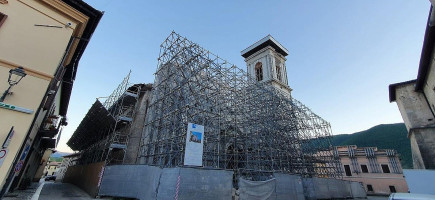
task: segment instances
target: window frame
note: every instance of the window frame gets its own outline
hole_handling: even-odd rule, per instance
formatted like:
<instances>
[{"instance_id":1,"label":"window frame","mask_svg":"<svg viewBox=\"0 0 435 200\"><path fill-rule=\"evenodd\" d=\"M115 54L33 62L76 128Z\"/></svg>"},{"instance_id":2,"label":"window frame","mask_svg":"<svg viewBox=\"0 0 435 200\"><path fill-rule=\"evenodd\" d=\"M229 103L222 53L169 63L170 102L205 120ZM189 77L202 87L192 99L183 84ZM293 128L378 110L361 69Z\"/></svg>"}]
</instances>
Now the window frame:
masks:
<instances>
[{"instance_id":1,"label":"window frame","mask_svg":"<svg viewBox=\"0 0 435 200\"><path fill-rule=\"evenodd\" d=\"M261 62L257 62L255 65L254 69L255 73L256 80L258 81L258 82L263 80L264 79L263 74L263 69L262 64Z\"/></svg>"},{"instance_id":2,"label":"window frame","mask_svg":"<svg viewBox=\"0 0 435 200\"><path fill-rule=\"evenodd\" d=\"M372 185L370 184L365 185L367 186L367 192L374 192L374 189Z\"/></svg>"},{"instance_id":3,"label":"window frame","mask_svg":"<svg viewBox=\"0 0 435 200\"><path fill-rule=\"evenodd\" d=\"M0 27L1 27L3 23L4 23L8 16L5 14L1 12L0 13Z\"/></svg>"},{"instance_id":4,"label":"window frame","mask_svg":"<svg viewBox=\"0 0 435 200\"><path fill-rule=\"evenodd\" d=\"M363 164L361 164L361 172L364 173L369 173L369 171L367 165Z\"/></svg>"},{"instance_id":5,"label":"window frame","mask_svg":"<svg viewBox=\"0 0 435 200\"><path fill-rule=\"evenodd\" d=\"M396 186L390 185L389 186L390 192L393 193L397 193L397 191L395 187Z\"/></svg>"},{"instance_id":6,"label":"window frame","mask_svg":"<svg viewBox=\"0 0 435 200\"><path fill-rule=\"evenodd\" d=\"M281 83L282 81L282 76L281 67L278 65L276 65L276 74L277 78Z\"/></svg>"},{"instance_id":7,"label":"window frame","mask_svg":"<svg viewBox=\"0 0 435 200\"><path fill-rule=\"evenodd\" d=\"M343 165L343 168L344 166L346 176L352 176L352 174L351 170L350 165Z\"/></svg>"},{"instance_id":8,"label":"window frame","mask_svg":"<svg viewBox=\"0 0 435 200\"><path fill-rule=\"evenodd\" d=\"M381 164L381 168L383 173L391 173L391 169L390 171L388 164ZM384 168L385 167L387 168Z\"/></svg>"}]
</instances>

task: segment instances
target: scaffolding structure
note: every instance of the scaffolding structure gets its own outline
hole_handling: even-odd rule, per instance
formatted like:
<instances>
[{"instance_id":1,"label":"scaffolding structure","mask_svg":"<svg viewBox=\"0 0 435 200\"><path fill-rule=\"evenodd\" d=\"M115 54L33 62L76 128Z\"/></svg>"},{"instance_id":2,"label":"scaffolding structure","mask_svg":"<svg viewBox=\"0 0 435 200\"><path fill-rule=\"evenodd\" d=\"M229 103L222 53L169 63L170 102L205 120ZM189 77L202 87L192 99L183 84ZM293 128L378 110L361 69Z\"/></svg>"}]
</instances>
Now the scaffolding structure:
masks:
<instances>
[{"instance_id":1,"label":"scaffolding structure","mask_svg":"<svg viewBox=\"0 0 435 200\"><path fill-rule=\"evenodd\" d=\"M128 74L110 96L102 104L98 98L68 142L68 144L72 149L81 151L81 156L77 164L85 164L105 161L107 165L116 164L123 164L131 130L131 125L134 119L137 104L141 88L141 84L131 85L129 81L131 70Z\"/></svg>"},{"instance_id":2,"label":"scaffolding structure","mask_svg":"<svg viewBox=\"0 0 435 200\"><path fill-rule=\"evenodd\" d=\"M163 167L175 167L184 165L184 154L188 122L205 126L204 139L203 167L232 170L239 176L253 180L262 180L270 178L273 172L299 174L305 177L339 177L337 170L337 161L333 156L332 146L330 142L331 134L330 124L318 116L300 102L270 85L258 82L244 71L176 33L172 32L166 40L161 44L160 55L158 59L158 68L155 74L152 99L149 107L142 145L141 158L145 164Z\"/></svg>"}]
</instances>

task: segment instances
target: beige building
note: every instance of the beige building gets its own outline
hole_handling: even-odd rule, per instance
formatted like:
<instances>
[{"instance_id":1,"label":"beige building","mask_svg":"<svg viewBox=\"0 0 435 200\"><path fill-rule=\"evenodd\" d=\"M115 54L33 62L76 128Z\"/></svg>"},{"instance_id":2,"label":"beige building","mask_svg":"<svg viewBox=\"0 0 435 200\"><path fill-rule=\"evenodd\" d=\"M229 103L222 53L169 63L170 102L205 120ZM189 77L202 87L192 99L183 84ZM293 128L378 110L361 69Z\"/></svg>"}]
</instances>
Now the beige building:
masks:
<instances>
[{"instance_id":1,"label":"beige building","mask_svg":"<svg viewBox=\"0 0 435 200\"><path fill-rule=\"evenodd\" d=\"M33 179L34 182L36 182L40 180L43 176L45 171L45 167L48 163L51 155L54 151L51 149L46 149L44 153L40 162L40 164L37 170Z\"/></svg>"},{"instance_id":2,"label":"beige building","mask_svg":"<svg viewBox=\"0 0 435 200\"><path fill-rule=\"evenodd\" d=\"M44 172L44 176L58 175L57 174L60 168L61 162L57 162L53 161L54 162L49 162L45 167Z\"/></svg>"},{"instance_id":3,"label":"beige building","mask_svg":"<svg viewBox=\"0 0 435 200\"><path fill-rule=\"evenodd\" d=\"M414 169L435 169L435 83L435 69L434 64L435 30L434 24L435 18L435 11L432 4L427 25L423 45L418 72L417 79L399 83L393 84L389 86L389 94L390 102L396 102L408 131L408 138L410 139L413 162Z\"/></svg>"},{"instance_id":4,"label":"beige building","mask_svg":"<svg viewBox=\"0 0 435 200\"><path fill-rule=\"evenodd\" d=\"M354 145L342 146L335 147L334 156L338 157L340 161L339 171L342 171L343 179L362 183L368 195L372 194L383 195L387 195L396 192L408 192L408 187L404 177L401 165L396 151L391 149L384 149L380 150L375 147L358 147Z\"/></svg>"},{"instance_id":5,"label":"beige building","mask_svg":"<svg viewBox=\"0 0 435 200\"><path fill-rule=\"evenodd\" d=\"M79 61L102 15L103 14L80 0L0 0L0 94L4 94L0 100L0 141L3 145L0 154L0 197L4 195L8 190L28 185L35 175L44 153L44 149L55 148L60 133L63 126L67 125L66 118L67 108ZM15 85L14 79L18 75L25 76Z\"/></svg>"}]
</instances>

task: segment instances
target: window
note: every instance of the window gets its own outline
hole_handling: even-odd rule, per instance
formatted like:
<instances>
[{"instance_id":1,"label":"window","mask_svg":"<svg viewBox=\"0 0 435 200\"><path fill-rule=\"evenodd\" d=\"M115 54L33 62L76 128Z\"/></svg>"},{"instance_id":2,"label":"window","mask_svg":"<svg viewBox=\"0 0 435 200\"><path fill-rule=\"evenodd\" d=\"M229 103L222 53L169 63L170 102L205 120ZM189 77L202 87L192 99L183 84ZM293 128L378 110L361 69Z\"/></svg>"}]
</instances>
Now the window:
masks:
<instances>
[{"instance_id":1,"label":"window","mask_svg":"<svg viewBox=\"0 0 435 200\"><path fill-rule=\"evenodd\" d=\"M389 186L390 192L392 193L396 193L396 191L395 186Z\"/></svg>"},{"instance_id":2,"label":"window","mask_svg":"<svg viewBox=\"0 0 435 200\"><path fill-rule=\"evenodd\" d=\"M352 176L351 169L350 171L350 166L348 165L344 165L346 176Z\"/></svg>"},{"instance_id":3,"label":"window","mask_svg":"<svg viewBox=\"0 0 435 200\"><path fill-rule=\"evenodd\" d=\"M361 165L362 173L368 173L368 170L367 165Z\"/></svg>"},{"instance_id":4,"label":"window","mask_svg":"<svg viewBox=\"0 0 435 200\"><path fill-rule=\"evenodd\" d=\"M6 19L7 17L8 16L0 12L0 28Z\"/></svg>"},{"instance_id":5,"label":"window","mask_svg":"<svg viewBox=\"0 0 435 200\"><path fill-rule=\"evenodd\" d=\"M372 185L369 185L368 183L367 188L368 193L369 192L373 192L374 191Z\"/></svg>"},{"instance_id":6,"label":"window","mask_svg":"<svg viewBox=\"0 0 435 200\"><path fill-rule=\"evenodd\" d=\"M280 81L282 81L281 73L281 69L279 65L276 66L276 71L277 79Z\"/></svg>"},{"instance_id":7,"label":"window","mask_svg":"<svg viewBox=\"0 0 435 200\"><path fill-rule=\"evenodd\" d=\"M259 62L255 65L255 69L256 79L258 81L262 81L263 79L263 75L262 70L263 72L262 68L262 64L263 63Z\"/></svg>"},{"instance_id":8,"label":"window","mask_svg":"<svg viewBox=\"0 0 435 200\"><path fill-rule=\"evenodd\" d=\"M387 164L383 164L381 165L383 173L390 173L390 172L389 168Z\"/></svg>"}]
</instances>

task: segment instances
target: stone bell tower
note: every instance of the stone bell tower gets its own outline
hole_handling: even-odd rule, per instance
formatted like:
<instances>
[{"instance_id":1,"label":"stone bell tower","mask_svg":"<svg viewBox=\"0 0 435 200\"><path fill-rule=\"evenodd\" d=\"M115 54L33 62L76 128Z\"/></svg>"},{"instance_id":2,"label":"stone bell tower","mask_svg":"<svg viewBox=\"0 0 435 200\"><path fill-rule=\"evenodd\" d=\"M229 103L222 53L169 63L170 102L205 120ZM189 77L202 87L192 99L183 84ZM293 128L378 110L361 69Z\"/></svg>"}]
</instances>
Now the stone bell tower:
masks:
<instances>
[{"instance_id":1,"label":"stone bell tower","mask_svg":"<svg viewBox=\"0 0 435 200\"><path fill-rule=\"evenodd\" d=\"M288 86L288 81L285 61L288 54L288 50L279 43L270 35L268 35L262 39L240 52L244 58L247 65L247 72L253 79L257 81L265 84L269 84L278 89L291 96L292 89Z\"/></svg>"}]
</instances>

